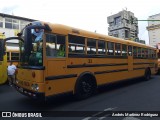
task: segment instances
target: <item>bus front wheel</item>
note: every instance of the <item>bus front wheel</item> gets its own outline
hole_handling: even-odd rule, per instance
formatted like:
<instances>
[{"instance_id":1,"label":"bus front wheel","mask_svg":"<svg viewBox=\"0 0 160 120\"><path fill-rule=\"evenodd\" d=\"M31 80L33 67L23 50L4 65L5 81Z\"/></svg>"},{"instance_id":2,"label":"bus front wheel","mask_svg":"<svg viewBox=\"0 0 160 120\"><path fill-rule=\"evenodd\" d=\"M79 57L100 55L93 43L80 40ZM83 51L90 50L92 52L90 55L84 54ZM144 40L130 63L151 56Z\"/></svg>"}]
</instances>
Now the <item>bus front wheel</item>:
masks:
<instances>
[{"instance_id":1,"label":"bus front wheel","mask_svg":"<svg viewBox=\"0 0 160 120\"><path fill-rule=\"evenodd\" d=\"M75 92L75 98L78 100L85 99L91 96L95 93L97 88L96 89L96 84L94 80L89 76L84 76L78 80L76 85Z\"/></svg>"}]
</instances>

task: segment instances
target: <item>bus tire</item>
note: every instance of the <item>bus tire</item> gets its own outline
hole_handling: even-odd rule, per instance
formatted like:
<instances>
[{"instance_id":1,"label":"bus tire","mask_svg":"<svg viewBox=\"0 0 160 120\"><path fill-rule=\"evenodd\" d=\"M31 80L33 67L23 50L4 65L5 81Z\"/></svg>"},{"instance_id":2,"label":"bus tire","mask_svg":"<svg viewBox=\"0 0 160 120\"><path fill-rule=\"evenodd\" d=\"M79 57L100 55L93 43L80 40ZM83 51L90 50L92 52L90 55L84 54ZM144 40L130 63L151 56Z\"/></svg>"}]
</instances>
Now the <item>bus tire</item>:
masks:
<instances>
[{"instance_id":1,"label":"bus tire","mask_svg":"<svg viewBox=\"0 0 160 120\"><path fill-rule=\"evenodd\" d=\"M144 79L147 81L151 79L151 72L149 68L148 67L145 71Z\"/></svg>"},{"instance_id":2,"label":"bus tire","mask_svg":"<svg viewBox=\"0 0 160 120\"><path fill-rule=\"evenodd\" d=\"M84 75L78 79L77 80L75 88L75 97L78 101L79 100L85 99L91 96L96 93L97 87L96 80L94 76L90 75Z\"/></svg>"}]
</instances>

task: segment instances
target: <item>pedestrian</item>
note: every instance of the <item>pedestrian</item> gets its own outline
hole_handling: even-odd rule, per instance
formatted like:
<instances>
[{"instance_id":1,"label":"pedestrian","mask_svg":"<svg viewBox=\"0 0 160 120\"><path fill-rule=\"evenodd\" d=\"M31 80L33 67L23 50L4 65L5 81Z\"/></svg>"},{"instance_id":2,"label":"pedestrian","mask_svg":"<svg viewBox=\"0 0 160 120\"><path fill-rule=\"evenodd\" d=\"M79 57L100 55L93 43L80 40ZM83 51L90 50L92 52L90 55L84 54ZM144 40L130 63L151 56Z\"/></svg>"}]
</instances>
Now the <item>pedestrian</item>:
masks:
<instances>
[{"instance_id":1,"label":"pedestrian","mask_svg":"<svg viewBox=\"0 0 160 120\"><path fill-rule=\"evenodd\" d=\"M8 71L8 81L10 86L12 86L15 81L15 73L17 68L16 67L13 63L14 62L10 62L10 64L7 69Z\"/></svg>"}]
</instances>

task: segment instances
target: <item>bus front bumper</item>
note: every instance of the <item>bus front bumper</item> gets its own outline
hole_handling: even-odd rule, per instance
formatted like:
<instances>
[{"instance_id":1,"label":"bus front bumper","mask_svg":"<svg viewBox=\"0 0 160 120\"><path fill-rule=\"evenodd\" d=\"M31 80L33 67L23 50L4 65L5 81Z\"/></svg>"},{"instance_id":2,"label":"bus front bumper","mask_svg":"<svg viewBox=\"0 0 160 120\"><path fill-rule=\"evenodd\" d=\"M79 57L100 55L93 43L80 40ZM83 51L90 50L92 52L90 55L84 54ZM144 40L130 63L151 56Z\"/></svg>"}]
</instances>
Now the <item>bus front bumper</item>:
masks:
<instances>
[{"instance_id":1,"label":"bus front bumper","mask_svg":"<svg viewBox=\"0 0 160 120\"><path fill-rule=\"evenodd\" d=\"M31 98L39 100L44 100L45 98L45 93L38 92L34 92L30 90L26 89L23 88L18 86L15 84L14 85L15 89L22 94Z\"/></svg>"}]
</instances>

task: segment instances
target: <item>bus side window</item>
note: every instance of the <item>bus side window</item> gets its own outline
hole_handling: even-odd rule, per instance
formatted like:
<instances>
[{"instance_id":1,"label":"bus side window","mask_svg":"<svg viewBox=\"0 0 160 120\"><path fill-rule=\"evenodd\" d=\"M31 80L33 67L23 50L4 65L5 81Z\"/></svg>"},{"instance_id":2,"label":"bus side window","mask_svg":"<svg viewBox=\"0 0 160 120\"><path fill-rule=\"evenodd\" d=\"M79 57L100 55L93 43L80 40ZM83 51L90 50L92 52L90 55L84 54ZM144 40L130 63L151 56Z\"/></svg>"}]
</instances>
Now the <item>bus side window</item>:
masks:
<instances>
[{"instance_id":1,"label":"bus side window","mask_svg":"<svg viewBox=\"0 0 160 120\"><path fill-rule=\"evenodd\" d=\"M151 49L148 49L148 58L151 58Z\"/></svg>"},{"instance_id":2,"label":"bus side window","mask_svg":"<svg viewBox=\"0 0 160 120\"><path fill-rule=\"evenodd\" d=\"M152 50L152 58L156 58L156 51L154 50Z\"/></svg>"},{"instance_id":3,"label":"bus side window","mask_svg":"<svg viewBox=\"0 0 160 120\"><path fill-rule=\"evenodd\" d=\"M127 56L127 46L124 44L122 44L122 56Z\"/></svg>"},{"instance_id":4,"label":"bus side window","mask_svg":"<svg viewBox=\"0 0 160 120\"><path fill-rule=\"evenodd\" d=\"M19 59L19 53L13 52L11 54L11 60L15 60L18 61Z\"/></svg>"},{"instance_id":5,"label":"bus side window","mask_svg":"<svg viewBox=\"0 0 160 120\"><path fill-rule=\"evenodd\" d=\"M68 48L69 54L76 54L74 55L81 54L85 54L85 38L83 37L73 35L69 35L69 44Z\"/></svg>"},{"instance_id":6,"label":"bus side window","mask_svg":"<svg viewBox=\"0 0 160 120\"><path fill-rule=\"evenodd\" d=\"M56 35L52 34L46 34L46 56L49 57L65 57L65 36Z\"/></svg>"},{"instance_id":7,"label":"bus side window","mask_svg":"<svg viewBox=\"0 0 160 120\"><path fill-rule=\"evenodd\" d=\"M87 41L87 54L96 54L96 40L94 39L88 38Z\"/></svg>"},{"instance_id":8,"label":"bus side window","mask_svg":"<svg viewBox=\"0 0 160 120\"><path fill-rule=\"evenodd\" d=\"M65 36L63 36L57 35L57 42L56 46L57 50L57 57L65 57L66 55L66 50L64 49L66 49L65 45L66 47L65 40Z\"/></svg>"},{"instance_id":9,"label":"bus side window","mask_svg":"<svg viewBox=\"0 0 160 120\"><path fill-rule=\"evenodd\" d=\"M128 46L128 56L132 56L132 46Z\"/></svg>"},{"instance_id":10,"label":"bus side window","mask_svg":"<svg viewBox=\"0 0 160 120\"><path fill-rule=\"evenodd\" d=\"M147 59L148 57L148 49L145 48L145 53Z\"/></svg>"},{"instance_id":11,"label":"bus side window","mask_svg":"<svg viewBox=\"0 0 160 120\"><path fill-rule=\"evenodd\" d=\"M7 52L7 61L10 61L10 52Z\"/></svg>"},{"instance_id":12,"label":"bus side window","mask_svg":"<svg viewBox=\"0 0 160 120\"><path fill-rule=\"evenodd\" d=\"M138 57L141 57L141 49L142 48L138 47Z\"/></svg>"},{"instance_id":13,"label":"bus side window","mask_svg":"<svg viewBox=\"0 0 160 120\"><path fill-rule=\"evenodd\" d=\"M157 57L160 58L160 51L158 49ZM148 49L148 51L149 51L149 50Z\"/></svg>"},{"instance_id":14,"label":"bus side window","mask_svg":"<svg viewBox=\"0 0 160 120\"><path fill-rule=\"evenodd\" d=\"M115 55L120 56L121 54L121 44L119 43L115 43Z\"/></svg>"},{"instance_id":15,"label":"bus side window","mask_svg":"<svg viewBox=\"0 0 160 120\"><path fill-rule=\"evenodd\" d=\"M133 56L136 57L137 57L137 47L134 46L133 49Z\"/></svg>"},{"instance_id":16,"label":"bus side window","mask_svg":"<svg viewBox=\"0 0 160 120\"><path fill-rule=\"evenodd\" d=\"M99 40L98 43L98 54L105 54L105 47L106 49L105 45L105 41Z\"/></svg>"},{"instance_id":17,"label":"bus side window","mask_svg":"<svg viewBox=\"0 0 160 120\"><path fill-rule=\"evenodd\" d=\"M46 56L49 57L55 57L57 53L56 52L56 36L51 34L46 34Z\"/></svg>"},{"instance_id":18,"label":"bus side window","mask_svg":"<svg viewBox=\"0 0 160 120\"><path fill-rule=\"evenodd\" d=\"M107 52L109 52L106 54L110 55L114 55L114 43L112 42L108 42L108 47L106 48L108 48Z\"/></svg>"},{"instance_id":19,"label":"bus side window","mask_svg":"<svg viewBox=\"0 0 160 120\"><path fill-rule=\"evenodd\" d=\"M145 48L142 48L142 58L145 58Z\"/></svg>"}]
</instances>

